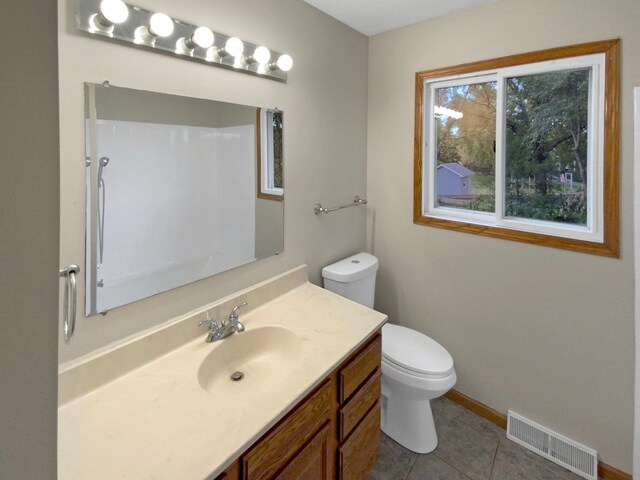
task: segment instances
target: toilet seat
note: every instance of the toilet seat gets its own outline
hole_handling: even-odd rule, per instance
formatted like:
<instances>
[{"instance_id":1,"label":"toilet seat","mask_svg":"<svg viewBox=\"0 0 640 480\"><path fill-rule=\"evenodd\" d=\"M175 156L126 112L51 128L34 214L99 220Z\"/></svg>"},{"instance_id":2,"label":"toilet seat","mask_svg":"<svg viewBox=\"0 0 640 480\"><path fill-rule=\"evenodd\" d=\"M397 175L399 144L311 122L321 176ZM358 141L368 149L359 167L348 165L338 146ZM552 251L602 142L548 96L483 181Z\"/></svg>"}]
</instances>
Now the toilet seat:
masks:
<instances>
[{"instance_id":1,"label":"toilet seat","mask_svg":"<svg viewBox=\"0 0 640 480\"><path fill-rule=\"evenodd\" d=\"M437 342L424 334L408 328L391 324L385 324L382 329L382 358L388 365L410 375L425 378L439 379L448 377L454 373L453 359L446 349Z\"/></svg>"},{"instance_id":2,"label":"toilet seat","mask_svg":"<svg viewBox=\"0 0 640 480\"><path fill-rule=\"evenodd\" d=\"M417 380L441 380L447 378L453 374L453 370L447 373L443 374L427 374L408 369L389 360L389 359L382 357L382 363L387 366L391 368L393 371L402 373L409 376L413 377Z\"/></svg>"}]
</instances>

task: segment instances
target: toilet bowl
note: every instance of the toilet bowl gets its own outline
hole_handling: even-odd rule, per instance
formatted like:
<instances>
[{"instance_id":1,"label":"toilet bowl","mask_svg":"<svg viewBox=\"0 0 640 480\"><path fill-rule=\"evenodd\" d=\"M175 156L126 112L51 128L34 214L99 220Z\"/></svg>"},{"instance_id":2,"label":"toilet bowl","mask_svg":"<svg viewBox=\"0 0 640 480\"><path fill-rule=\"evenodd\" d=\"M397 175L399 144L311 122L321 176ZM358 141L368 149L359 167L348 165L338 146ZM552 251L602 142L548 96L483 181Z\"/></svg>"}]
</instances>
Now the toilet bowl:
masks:
<instances>
[{"instance_id":1,"label":"toilet bowl","mask_svg":"<svg viewBox=\"0 0 640 480\"><path fill-rule=\"evenodd\" d=\"M382 405L381 428L384 433L408 449L418 453L429 453L437 447L437 436L430 401L443 395L456 384L456 376L451 355L437 342L424 334L402 326L387 324L382 327ZM366 253L360 253L323 268L322 273L325 288L373 309L375 286L375 279L378 266L378 258Z\"/></svg>"},{"instance_id":2,"label":"toilet bowl","mask_svg":"<svg viewBox=\"0 0 640 480\"><path fill-rule=\"evenodd\" d=\"M381 429L390 437L410 450L419 453L429 453L437 447L437 436L430 401L443 395L456 384L456 375L450 354L433 339L416 331L400 326L387 324L382 327L382 408Z\"/></svg>"}]
</instances>

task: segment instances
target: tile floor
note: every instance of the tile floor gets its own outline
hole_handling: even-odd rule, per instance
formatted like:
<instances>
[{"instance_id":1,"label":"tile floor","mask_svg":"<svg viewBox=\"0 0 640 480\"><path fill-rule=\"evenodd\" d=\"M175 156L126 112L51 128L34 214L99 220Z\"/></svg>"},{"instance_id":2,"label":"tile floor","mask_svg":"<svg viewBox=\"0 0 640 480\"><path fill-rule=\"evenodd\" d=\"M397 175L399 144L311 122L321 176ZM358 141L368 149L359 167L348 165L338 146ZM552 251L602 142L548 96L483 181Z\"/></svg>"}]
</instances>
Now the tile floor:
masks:
<instances>
[{"instance_id":1,"label":"tile floor","mask_svg":"<svg viewBox=\"0 0 640 480\"><path fill-rule=\"evenodd\" d=\"M582 478L554 463L550 462L507 439L505 430L442 396L431 403L439 439L438 447L431 454L416 454L404 448L383 434L379 459L367 480L578 480Z\"/></svg>"}]
</instances>

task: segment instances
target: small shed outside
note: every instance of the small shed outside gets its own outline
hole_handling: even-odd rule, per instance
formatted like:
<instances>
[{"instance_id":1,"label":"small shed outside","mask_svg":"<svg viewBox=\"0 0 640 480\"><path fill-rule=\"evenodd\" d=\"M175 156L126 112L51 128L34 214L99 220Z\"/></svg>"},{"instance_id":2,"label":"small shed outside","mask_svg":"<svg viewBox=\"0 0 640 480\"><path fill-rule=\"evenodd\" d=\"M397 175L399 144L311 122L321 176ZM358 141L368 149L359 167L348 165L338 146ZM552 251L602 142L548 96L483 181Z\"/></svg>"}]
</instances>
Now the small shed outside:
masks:
<instances>
[{"instance_id":1,"label":"small shed outside","mask_svg":"<svg viewBox=\"0 0 640 480\"><path fill-rule=\"evenodd\" d=\"M440 164L437 168L437 191L438 195L472 195L471 178L475 173L462 165L455 163Z\"/></svg>"}]
</instances>

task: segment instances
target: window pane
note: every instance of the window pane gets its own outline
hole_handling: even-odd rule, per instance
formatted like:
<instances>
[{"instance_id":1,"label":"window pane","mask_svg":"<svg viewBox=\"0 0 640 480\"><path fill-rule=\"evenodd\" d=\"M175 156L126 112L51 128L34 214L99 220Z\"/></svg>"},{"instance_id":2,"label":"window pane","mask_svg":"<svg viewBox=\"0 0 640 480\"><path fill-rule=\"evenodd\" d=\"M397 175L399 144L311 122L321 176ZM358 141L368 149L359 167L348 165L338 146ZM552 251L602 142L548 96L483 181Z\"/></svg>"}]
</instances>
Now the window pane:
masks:
<instances>
[{"instance_id":1,"label":"window pane","mask_svg":"<svg viewBox=\"0 0 640 480\"><path fill-rule=\"evenodd\" d=\"M587 188L587 145L588 137L590 68L568 70L509 78L506 82L506 177L505 214L508 216L573 224L586 224L587 208L586 194Z\"/></svg>"},{"instance_id":2,"label":"window pane","mask_svg":"<svg viewBox=\"0 0 640 480\"><path fill-rule=\"evenodd\" d=\"M283 188L282 167L283 163L282 150L283 113L284 112L274 110L272 119L273 123L273 187L278 188Z\"/></svg>"},{"instance_id":3,"label":"window pane","mask_svg":"<svg viewBox=\"0 0 640 480\"><path fill-rule=\"evenodd\" d=\"M436 172L437 206L485 212L495 212L495 147L496 113L496 82L485 82L435 89L435 98L434 119L436 127L436 149L437 155Z\"/></svg>"}]
</instances>

